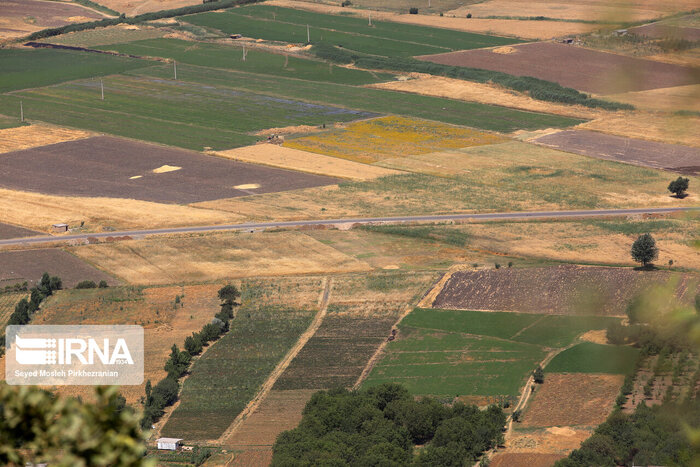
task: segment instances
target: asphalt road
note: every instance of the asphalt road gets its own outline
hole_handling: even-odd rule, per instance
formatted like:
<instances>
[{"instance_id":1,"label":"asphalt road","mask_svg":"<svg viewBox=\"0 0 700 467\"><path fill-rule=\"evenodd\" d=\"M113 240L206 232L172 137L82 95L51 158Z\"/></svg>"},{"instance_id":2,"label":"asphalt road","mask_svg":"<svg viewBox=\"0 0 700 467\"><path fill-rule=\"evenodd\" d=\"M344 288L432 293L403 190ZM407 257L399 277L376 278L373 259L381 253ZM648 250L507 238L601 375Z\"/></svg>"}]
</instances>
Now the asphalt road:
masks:
<instances>
[{"instance_id":1,"label":"asphalt road","mask_svg":"<svg viewBox=\"0 0 700 467\"><path fill-rule=\"evenodd\" d=\"M688 211L698 211L700 207L692 207L686 208L677 207L671 208L610 209L604 210L546 211L463 214L389 217L289 221L235 224L140 230L104 232L70 235L42 236L8 239L0 240L0 246L17 246L37 244L51 242L65 242L85 240L89 238L100 238L126 236L136 237L184 233L197 233L219 231L239 231L275 228L314 226L334 226L346 224L362 224L385 223L396 224L410 222L440 222L458 220L514 220L540 218L566 218L612 216L621 216L645 214L659 214Z\"/></svg>"}]
</instances>

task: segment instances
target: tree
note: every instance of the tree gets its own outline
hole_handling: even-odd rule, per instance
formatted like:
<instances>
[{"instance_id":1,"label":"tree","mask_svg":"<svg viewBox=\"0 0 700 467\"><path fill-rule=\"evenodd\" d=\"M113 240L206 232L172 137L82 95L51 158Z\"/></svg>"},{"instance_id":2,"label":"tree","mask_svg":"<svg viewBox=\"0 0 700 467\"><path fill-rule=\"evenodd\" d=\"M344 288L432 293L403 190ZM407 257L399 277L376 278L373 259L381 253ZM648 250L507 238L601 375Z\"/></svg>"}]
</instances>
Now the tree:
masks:
<instances>
[{"instance_id":1,"label":"tree","mask_svg":"<svg viewBox=\"0 0 700 467\"><path fill-rule=\"evenodd\" d=\"M218 295L219 299L225 303L229 303L232 304L240 297L240 293L238 289L233 285L230 284L223 287L218 291Z\"/></svg>"},{"instance_id":2,"label":"tree","mask_svg":"<svg viewBox=\"0 0 700 467\"><path fill-rule=\"evenodd\" d=\"M534 382L538 384L543 384L544 382L544 373L542 368L539 364L538 367L534 370L533 374Z\"/></svg>"},{"instance_id":3,"label":"tree","mask_svg":"<svg viewBox=\"0 0 700 467\"><path fill-rule=\"evenodd\" d=\"M643 267L646 267L649 263L658 258L658 248L656 247L656 243L653 237L649 233L645 233L637 238L637 239L633 244L631 250L631 255L634 260L641 263Z\"/></svg>"},{"instance_id":4,"label":"tree","mask_svg":"<svg viewBox=\"0 0 700 467\"><path fill-rule=\"evenodd\" d=\"M202 342L200 337L198 333L194 333L185 339L184 345L185 349L191 356L195 356L201 352L203 347Z\"/></svg>"},{"instance_id":5,"label":"tree","mask_svg":"<svg viewBox=\"0 0 700 467\"><path fill-rule=\"evenodd\" d=\"M86 403L73 398L60 398L49 392L31 386L13 387L1 383L0 388L0 465L22 465L40 462L58 466L90 465L97 466L117 465L124 466L150 466L155 464L144 459L146 450L143 434L138 427L138 416L132 409L124 406L116 387L97 387L95 404Z\"/></svg>"},{"instance_id":6,"label":"tree","mask_svg":"<svg viewBox=\"0 0 700 467\"><path fill-rule=\"evenodd\" d=\"M669 183L668 190L671 192L678 198L684 198L688 194L686 192L689 186L689 178L684 178L679 176L676 180Z\"/></svg>"},{"instance_id":7,"label":"tree","mask_svg":"<svg viewBox=\"0 0 700 467\"><path fill-rule=\"evenodd\" d=\"M168 375L174 378L178 378L186 372L189 366L191 358L190 354L186 351L180 351L175 343L172 345L170 357L166 363L164 368Z\"/></svg>"}]
</instances>

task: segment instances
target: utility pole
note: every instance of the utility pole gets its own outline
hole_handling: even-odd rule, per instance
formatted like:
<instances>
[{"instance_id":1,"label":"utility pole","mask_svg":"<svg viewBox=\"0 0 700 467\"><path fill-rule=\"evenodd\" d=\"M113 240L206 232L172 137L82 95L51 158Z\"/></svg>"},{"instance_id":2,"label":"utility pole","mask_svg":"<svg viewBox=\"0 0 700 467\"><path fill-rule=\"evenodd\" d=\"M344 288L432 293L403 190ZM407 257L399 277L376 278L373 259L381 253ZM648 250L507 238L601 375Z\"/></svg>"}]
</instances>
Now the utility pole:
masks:
<instances>
[{"instance_id":1,"label":"utility pole","mask_svg":"<svg viewBox=\"0 0 700 467\"><path fill-rule=\"evenodd\" d=\"M246 49L244 44L243 46L243 50L242 61L246 61Z\"/></svg>"},{"instance_id":2,"label":"utility pole","mask_svg":"<svg viewBox=\"0 0 700 467\"><path fill-rule=\"evenodd\" d=\"M23 106L23 102L21 100L20 103L20 118L21 122L24 122Z\"/></svg>"},{"instance_id":3,"label":"utility pole","mask_svg":"<svg viewBox=\"0 0 700 467\"><path fill-rule=\"evenodd\" d=\"M307 43L310 43L310 31L308 23L307 26Z\"/></svg>"},{"instance_id":4,"label":"utility pole","mask_svg":"<svg viewBox=\"0 0 700 467\"><path fill-rule=\"evenodd\" d=\"M104 100L104 92L103 81L101 78L100 82L101 92L101 100Z\"/></svg>"},{"instance_id":5,"label":"utility pole","mask_svg":"<svg viewBox=\"0 0 700 467\"><path fill-rule=\"evenodd\" d=\"M176 61L173 61L174 69L174 80L177 80L177 68Z\"/></svg>"},{"instance_id":6,"label":"utility pole","mask_svg":"<svg viewBox=\"0 0 700 467\"><path fill-rule=\"evenodd\" d=\"M369 26L370 26L372 25L371 20L371 12L369 12Z\"/></svg>"},{"instance_id":7,"label":"utility pole","mask_svg":"<svg viewBox=\"0 0 700 467\"><path fill-rule=\"evenodd\" d=\"M284 68L287 68L288 64L288 56L289 58L288 54L285 54L285 61Z\"/></svg>"},{"instance_id":8,"label":"utility pole","mask_svg":"<svg viewBox=\"0 0 700 467\"><path fill-rule=\"evenodd\" d=\"M431 5L431 0L428 0L428 6L430 9Z\"/></svg>"}]
</instances>

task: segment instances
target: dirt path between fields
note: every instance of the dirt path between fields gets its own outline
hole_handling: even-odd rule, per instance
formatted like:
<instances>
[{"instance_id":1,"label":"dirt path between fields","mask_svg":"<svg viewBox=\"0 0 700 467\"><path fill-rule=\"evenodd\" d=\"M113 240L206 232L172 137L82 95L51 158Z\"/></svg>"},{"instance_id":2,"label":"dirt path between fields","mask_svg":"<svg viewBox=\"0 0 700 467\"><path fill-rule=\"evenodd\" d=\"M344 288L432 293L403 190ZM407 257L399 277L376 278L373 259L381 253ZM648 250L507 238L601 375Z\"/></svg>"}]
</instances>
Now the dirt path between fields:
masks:
<instances>
[{"instance_id":1,"label":"dirt path between fields","mask_svg":"<svg viewBox=\"0 0 700 467\"><path fill-rule=\"evenodd\" d=\"M256 395L218 439L216 443L220 444L224 443L226 439L230 438L234 433L253 412L257 409L268 394L274 385L292 361L315 333L322 323L327 311L332 285L332 278L324 278L324 287L320 299L319 311L308 328L300 337L296 343L288 352L282 361L280 361L276 367L261 387Z\"/></svg>"}]
</instances>

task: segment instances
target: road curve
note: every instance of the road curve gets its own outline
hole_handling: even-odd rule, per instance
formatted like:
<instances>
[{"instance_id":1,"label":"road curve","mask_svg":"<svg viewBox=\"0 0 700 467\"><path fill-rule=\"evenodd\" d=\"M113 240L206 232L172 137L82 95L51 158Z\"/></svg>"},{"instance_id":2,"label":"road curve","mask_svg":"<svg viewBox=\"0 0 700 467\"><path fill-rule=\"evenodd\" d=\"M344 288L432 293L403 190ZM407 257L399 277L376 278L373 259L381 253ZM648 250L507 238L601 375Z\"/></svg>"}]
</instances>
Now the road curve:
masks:
<instances>
[{"instance_id":1,"label":"road curve","mask_svg":"<svg viewBox=\"0 0 700 467\"><path fill-rule=\"evenodd\" d=\"M156 229L104 232L69 235L25 237L0 240L0 246L18 246L38 244L50 242L66 242L86 240L90 238L101 238L127 236L140 236L213 232L214 231L233 231L276 228L315 226L335 226L345 224L357 224L423 222L438 222L462 220L515 220L539 218L565 218L611 216L621 216L647 214L662 214L689 211L699 211L700 207L672 207L668 208L611 209L599 210L545 211L536 211L492 213L457 214L390 217L356 218L267 222L224 225L198 226Z\"/></svg>"}]
</instances>

